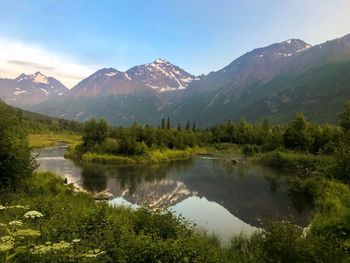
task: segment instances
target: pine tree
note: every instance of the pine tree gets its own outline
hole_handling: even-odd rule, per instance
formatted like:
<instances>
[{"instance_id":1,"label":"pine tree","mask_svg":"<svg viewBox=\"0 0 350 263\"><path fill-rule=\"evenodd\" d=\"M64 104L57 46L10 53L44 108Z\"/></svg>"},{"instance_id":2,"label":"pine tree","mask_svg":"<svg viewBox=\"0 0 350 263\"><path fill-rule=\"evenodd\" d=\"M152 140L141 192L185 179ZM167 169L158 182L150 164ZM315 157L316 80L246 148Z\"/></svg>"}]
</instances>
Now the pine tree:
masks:
<instances>
[{"instance_id":1,"label":"pine tree","mask_svg":"<svg viewBox=\"0 0 350 263\"><path fill-rule=\"evenodd\" d=\"M161 129L165 129L165 120L166 119L162 118L161 123Z\"/></svg>"},{"instance_id":2,"label":"pine tree","mask_svg":"<svg viewBox=\"0 0 350 263\"><path fill-rule=\"evenodd\" d=\"M190 121L187 121L185 129L187 132L190 128Z\"/></svg>"},{"instance_id":3,"label":"pine tree","mask_svg":"<svg viewBox=\"0 0 350 263\"><path fill-rule=\"evenodd\" d=\"M195 121L193 121L192 126L192 131L195 132L196 130L196 125Z\"/></svg>"},{"instance_id":4,"label":"pine tree","mask_svg":"<svg viewBox=\"0 0 350 263\"><path fill-rule=\"evenodd\" d=\"M168 116L167 120L167 124L166 127L169 131L171 127L170 121L170 118Z\"/></svg>"}]
</instances>

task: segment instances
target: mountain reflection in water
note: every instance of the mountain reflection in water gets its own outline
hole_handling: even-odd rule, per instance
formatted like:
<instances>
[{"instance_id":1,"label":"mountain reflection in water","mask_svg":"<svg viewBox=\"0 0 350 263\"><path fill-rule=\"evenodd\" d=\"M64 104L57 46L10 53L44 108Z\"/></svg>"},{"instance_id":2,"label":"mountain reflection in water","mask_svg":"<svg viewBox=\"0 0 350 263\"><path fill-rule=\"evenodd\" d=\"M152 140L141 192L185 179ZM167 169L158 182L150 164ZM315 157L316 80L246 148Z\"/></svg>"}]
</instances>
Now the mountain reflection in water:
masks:
<instances>
[{"instance_id":1,"label":"mountain reflection in water","mask_svg":"<svg viewBox=\"0 0 350 263\"><path fill-rule=\"evenodd\" d=\"M258 227L264 227L272 221L281 220L288 220L303 226L308 223L310 212L309 203L305 196L293 190L292 183L288 178L263 167L249 164L229 165L220 159L197 158L160 165L137 165L119 166L75 163L71 160L56 157L63 157L65 148L61 147L54 147L38 150L40 166L38 170L49 170L65 177L71 182L82 188L95 192L99 192L108 189L116 198L109 203L114 204L129 204L136 206L146 204L153 208L168 208L190 220L209 231L214 231L221 235L224 240L235 234L243 232L250 233Z\"/></svg>"}]
</instances>

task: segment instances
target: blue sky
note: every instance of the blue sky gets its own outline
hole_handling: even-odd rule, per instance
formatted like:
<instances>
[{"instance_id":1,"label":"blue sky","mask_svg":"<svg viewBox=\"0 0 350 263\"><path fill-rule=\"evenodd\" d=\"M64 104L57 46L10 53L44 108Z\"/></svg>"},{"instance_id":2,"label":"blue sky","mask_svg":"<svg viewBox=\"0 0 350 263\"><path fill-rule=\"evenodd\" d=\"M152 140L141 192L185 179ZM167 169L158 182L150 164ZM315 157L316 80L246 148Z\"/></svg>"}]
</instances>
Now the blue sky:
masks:
<instances>
[{"instance_id":1,"label":"blue sky","mask_svg":"<svg viewBox=\"0 0 350 263\"><path fill-rule=\"evenodd\" d=\"M0 0L0 77L14 77L23 71L29 73L38 70L57 78L70 87L97 69L104 67L114 67L120 70L126 70L133 66L150 62L159 57L164 58L192 73L198 75L222 68L239 56L252 49L293 38L299 38L311 44L317 44L350 33L350 0L295 0L291 1L271 0L247 0L243 1L229 0L179 0L175 1L155 0L140 1L132 0L125 1L91 0Z\"/></svg>"}]
</instances>

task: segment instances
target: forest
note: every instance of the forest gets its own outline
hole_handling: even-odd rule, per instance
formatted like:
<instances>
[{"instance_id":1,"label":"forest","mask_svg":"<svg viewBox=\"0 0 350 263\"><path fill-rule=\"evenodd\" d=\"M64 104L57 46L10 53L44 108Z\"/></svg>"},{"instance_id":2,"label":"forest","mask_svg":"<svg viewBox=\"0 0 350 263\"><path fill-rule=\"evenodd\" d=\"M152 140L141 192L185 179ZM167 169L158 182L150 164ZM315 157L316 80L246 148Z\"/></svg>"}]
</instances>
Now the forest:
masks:
<instances>
[{"instance_id":1,"label":"forest","mask_svg":"<svg viewBox=\"0 0 350 263\"><path fill-rule=\"evenodd\" d=\"M335 118L340 125L317 125L309 123L301 113L285 126L274 126L265 121L260 125L247 123L244 119L236 123L228 121L223 124L203 129L196 128L195 124L188 122L183 128L179 124L172 128L171 120L162 120L159 127L143 126L136 124L128 128L110 126L103 120L90 120L82 124L68 121L31 116L0 103L0 189L0 257L3 262L349 262L350 238L350 104L346 105L344 112ZM168 211L154 211L145 206L136 210L120 207L115 209L104 202L97 202L87 193L79 191L71 185L65 185L62 178L50 173L39 173L35 171L37 164L29 146L28 134L42 134L60 132L81 134L81 141L71 144L70 157L85 161L102 161L115 157L119 163L122 157L124 162L167 161L190 157L196 154L230 153L238 150L246 159L288 173L297 173L299 178L294 185L295 190L308 196L312 199L313 215L310 224L304 229L287 221L276 222L250 236L234 236L228 246L222 246L217 236L196 231L194 225Z\"/></svg>"}]
</instances>

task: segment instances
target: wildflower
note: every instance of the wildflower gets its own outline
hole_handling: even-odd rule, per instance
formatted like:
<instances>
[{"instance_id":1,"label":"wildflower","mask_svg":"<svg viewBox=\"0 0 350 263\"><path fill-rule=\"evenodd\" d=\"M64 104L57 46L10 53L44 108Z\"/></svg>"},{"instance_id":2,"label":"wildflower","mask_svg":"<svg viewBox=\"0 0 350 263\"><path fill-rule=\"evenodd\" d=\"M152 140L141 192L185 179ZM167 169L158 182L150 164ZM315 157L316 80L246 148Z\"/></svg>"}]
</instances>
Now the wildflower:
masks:
<instances>
[{"instance_id":1,"label":"wildflower","mask_svg":"<svg viewBox=\"0 0 350 263\"><path fill-rule=\"evenodd\" d=\"M53 243L51 246L51 242L46 242L45 245L38 245L33 248L32 253L35 254L45 254L51 252L57 252L63 250L69 249L71 246L71 244L65 241L61 241L58 243Z\"/></svg>"},{"instance_id":2,"label":"wildflower","mask_svg":"<svg viewBox=\"0 0 350 263\"><path fill-rule=\"evenodd\" d=\"M105 251L101 251L100 249L95 249L93 250L89 250L86 254L85 252L82 256L86 258L95 258L106 253Z\"/></svg>"},{"instance_id":3,"label":"wildflower","mask_svg":"<svg viewBox=\"0 0 350 263\"><path fill-rule=\"evenodd\" d=\"M15 236L24 237L24 238L27 237L39 237L41 235L40 231L29 229L21 229L23 230L19 230L14 233Z\"/></svg>"},{"instance_id":4,"label":"wildflower","mask_svg":"<svg viewBox=\"0 0 350 263\"><path fill-rule=\"evenodd\" d=\"M52 247L49 245L38 245L34 247L32 251L33 254L42 254L42 255L47 253L51 251Z\"/></svg>"},{"instance_id":5,"label":"wildflower","mask_svg":"<svg viewBox=\"0 0 350 263\"><path fill-rule=\"evenodd\" d=\"M81 241L80 239L76 239L72 240L72 243L77 243Z\"/></svg>"},{"instance_id":6,"label":"wildflower","mask_svg":"<svg viewBox=\"0 0 350 263\"><path fill-rule=\"evenodd\" d=\"M71 244L65 241L59 241L61 242L52 244L52 249L55 250L65 250L70 248L71 246Z\"/></svg>"},{"instance_id":7,"label":"wildflower","mask_svg":"<svg viewBox=\"0 0 350 263\"><path fill-rule=\"evenodd\" d=\"M29 211L25 213L24 216L25 218L30 219L40 218L43 217L43 214L37 211Z\"/></svg>"},{"instance_id":8,"label":"wildflower","mask_svg":"<svg viewBox=\"0 0 350 263\"><path fill-rule=\"evenodd\" d=\"M10 236L4 236L0 237L0 242L3 243L10 242L14 242L14 239Z\"/></svg>"},{"instance_id":9,"label":"wildflower","mask_svg":"<svg viewBox=\"0 0 350 263\"><path fill-rule=\"evenodd\" d=\"M14 209L29 209L29 206L17 205L12 205L14 206L9 206L6 208L11 209L11 208Z\"/></svg>"},{"instance_id":10,"label":"wildflower","mask_svg":"<svg viewBox=\"0 0 350 263\"><path fill-rule=\"evenodd\" d=\"M2 236L4 237L0 237L0 253L9 251L10 250L14 247L14 239L10 236Z\"/></svg>"},{"instance_id":11,"label":"wildflower","mask_svg":"<svg viewBox=\"0 0 350 263\"><path fill-rule=\"evenodd\" d=\"M10 227L11 226L14 226L19 227L23 225L22 221L17 220L9 222Z\"/></svg>"}]
</instances>

